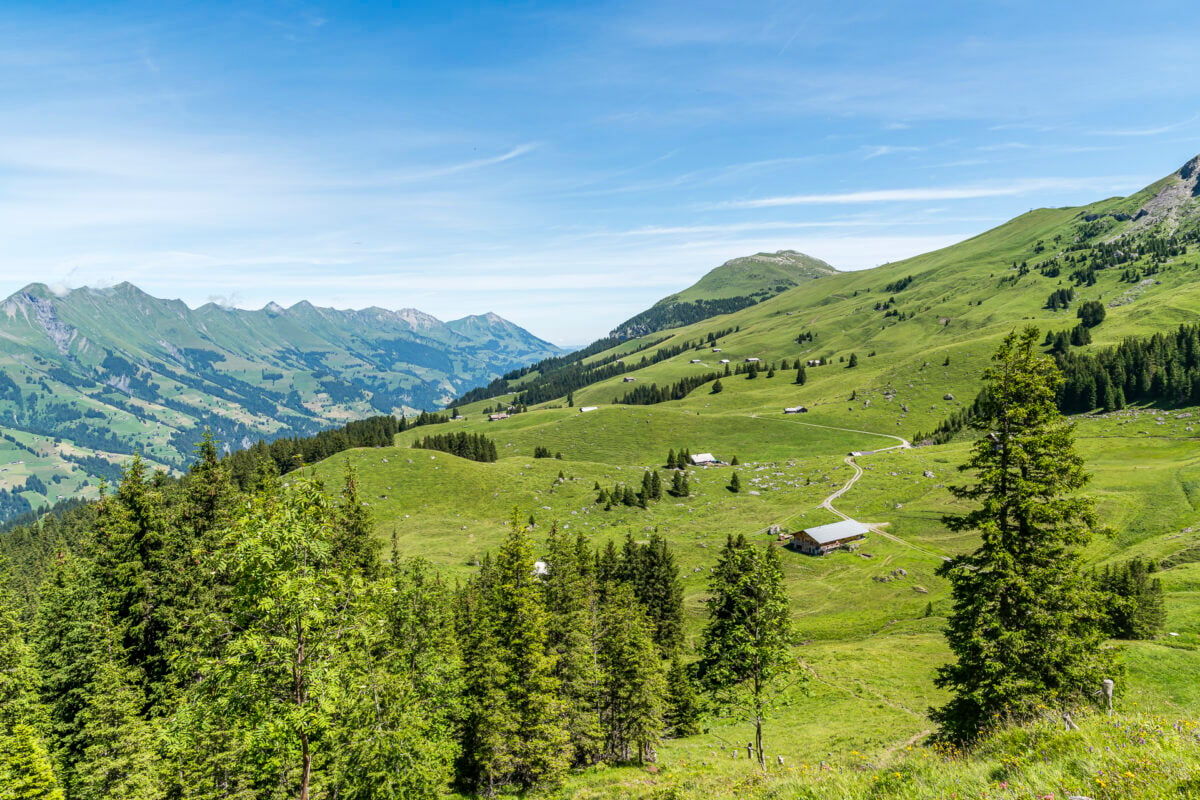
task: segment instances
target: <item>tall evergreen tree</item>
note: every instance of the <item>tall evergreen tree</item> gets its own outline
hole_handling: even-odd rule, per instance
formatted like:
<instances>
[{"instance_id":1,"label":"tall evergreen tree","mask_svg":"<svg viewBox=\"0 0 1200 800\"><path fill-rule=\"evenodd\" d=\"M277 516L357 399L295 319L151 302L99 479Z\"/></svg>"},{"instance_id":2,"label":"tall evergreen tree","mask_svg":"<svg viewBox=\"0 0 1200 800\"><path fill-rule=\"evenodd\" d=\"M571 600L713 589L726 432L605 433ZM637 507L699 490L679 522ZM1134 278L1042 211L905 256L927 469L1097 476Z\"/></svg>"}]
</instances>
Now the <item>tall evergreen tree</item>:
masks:
<instances>
[{"instance_id":1,"label":"tall evergreen tree","mask_svg":"<svg viewBox=\"0 0 1200 800\"><path fill-rule=\"evenodd\" d=\"M508 533L485 581L478 586L479 600L476 615L484 617L477 635L487 643L467 649L468 687L477 679L468 702L476 706L485 703L489 706L476 712L487 716L469 721L467 753L471 778L476 790L490 795L504 786L524 790L539 786L556 786L569 766L569 735L564 725L554 660L547 647L548 617L534 568L534 558L529 534L515 509ZM493 678L478 675L481 667L495 673Z\"/></svg>"},{"instance_id":2,"label":"tall evergreen tree","mask_svg":"<svg viewBox=\"0 0 1200 800\"><path fill-rule=\"evenodd\" d=\"M598 611L591 554L583 537L572 538L553 525L547 543L548 572L542 582L549 619L548 630L548 647L555 660L554 673L559 682L565 728L570 738L574 764L578 766L594 764L601 756L603 741L598 705L601 678L596 658Z\"/></svg>"},{"instance_id":3,"label":"tall evergreen tree","mask_svg":"<svg viewBox=\"0 0 1200 800\"><path fill-rule=\"evenodd\" d=\"M25 632L9 589L9 574L5 559L0 555L0 800L62 800L63 796L55 776L43 734L45 723L44 712L39 702L37 674L32 652L25 638Z\"/></svg>"},{"instance_id":4,"label":"tall evergreen tree","mask_svg":"<svg viewBox=\"0 0 1200 800\"><path fill-rule=\"evenodd\" d=\"M610 592L602 608L598 657L602 675L600 714L606 733L605 750L609 758L616 761L641 763L656 760L656 750L663 725L666 685L659 652L653 641L653 624L638 601L630 584L621 581Z\"/></svg>"},{"instance_id":5,"label":"tall evergreen tree","mask_svg":"<svg viewBox=\"0 0 1200 800\"><path fill-rule=\"evenodd\" d=\"M700 720L701 714L700 702L691 672L676 654L672 659L667 675L668 690L666 700L666 711L664 720L669 734L674 737L682 738L698 734L701 730Z\"/></svg>"},{"instance_id":6,"label":"tall evergreen tree","mask_svg":"<svg viewBox=\"0 0 1200 800\"><path fill-rule=\"evenodd\" d=\"M334 558L346 567L356 570L369 580L379 575L378 543L374 533L374 521L359 492L357 473L347 459L345 464L344 483L337 506L337 526L333 538Z\"/></svg>"},{"instance_id":7,"label":"tall evergreen tree","mask_svg":"<svg viewBox=\"0 0 1200 800\"><path fill-rule=\"evenodd\" d=\"M788 605L778 553L772 545L754 549L741 534L736 539L728 537L709 582L708 618L701 640L697 672L700 683L719 705L747 716L755 726L755 749L760 768L766 768L762 729L768 714L781 693L797 683L804 674L796 672L797 662L791 651L795 639L788 611Z\"/></svg>"},{"instance_id":8,"label":"tall evergreen tree","mask_svg":"<svg viewBox=\"0 0 1200 800\"><path fill-rule=\"evenodd\" d=\"M72 765L74 776L71 800L155 800L164 796L161 764L157 755L152 727L140 715L141 695L122 667L109 659L100 665L95 678L88 688L88 698L78 718L82 748L81 758Z\"/></svg>"},{"instance_id":9,"label":"tall evergreen tree","mask_svg":"<svg viewBox=\"0 0 1200 800\"><path fill-rule=\"evenodd\" d=\"M1005 720L1029 720L1039 715L1039 706L1067 706L1084 701L1110 673L1110 657L1102 650L1104 636L1096 610L1100 599L1080 571L1080 550L1100 527L1090 498L1077 493L1089 480L1074 446L1073 426L1058 412L1053 398L1062 378L1052 360L1037 353L1037 329L1007 335L984 374L986 402L971 425L987 434L978 440L963 468L977 476L974 484L950 488L955 497L978 505L973 511L943 518L952 531L977 531L983 541L973 553L954 558L938 569L950 581L954 605L945 631L956 661L940 669L935 682L953 693L950 702L932 713L945 738L959 742L972 742Z\"/></svg>"}]
</instances>

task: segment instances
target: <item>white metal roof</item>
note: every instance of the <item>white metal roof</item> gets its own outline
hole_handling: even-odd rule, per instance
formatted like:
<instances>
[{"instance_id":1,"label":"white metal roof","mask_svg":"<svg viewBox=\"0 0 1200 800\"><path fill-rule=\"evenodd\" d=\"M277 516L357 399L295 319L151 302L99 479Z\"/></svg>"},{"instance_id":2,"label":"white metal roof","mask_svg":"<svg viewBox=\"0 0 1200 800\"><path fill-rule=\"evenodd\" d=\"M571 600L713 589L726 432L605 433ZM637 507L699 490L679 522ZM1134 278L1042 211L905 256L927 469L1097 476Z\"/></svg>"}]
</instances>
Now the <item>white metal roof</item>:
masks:
<instances>
[{"instance_id":1,"label":"white metal roof","mask_svg":"<svg viewBox=\"0 0 1200 800\"><path fill-rule=\"evenodd\" d=\"M691 456L692 464L699 464L711 462L715 462L718 460L710 453L699 453Z\"/></svg>"},{"instance_id":2,"label":"white metal roof","mask_svg":"<svg viewBox=\"0 0 1200 800\"><path fill-rule=\"evenodd\" d=\"M844 520L840 522L804 529L804 532L819 544L826 544L851 537L866 535L870 530L863 524L853 520Z\"/></svg>"}]
</instances>

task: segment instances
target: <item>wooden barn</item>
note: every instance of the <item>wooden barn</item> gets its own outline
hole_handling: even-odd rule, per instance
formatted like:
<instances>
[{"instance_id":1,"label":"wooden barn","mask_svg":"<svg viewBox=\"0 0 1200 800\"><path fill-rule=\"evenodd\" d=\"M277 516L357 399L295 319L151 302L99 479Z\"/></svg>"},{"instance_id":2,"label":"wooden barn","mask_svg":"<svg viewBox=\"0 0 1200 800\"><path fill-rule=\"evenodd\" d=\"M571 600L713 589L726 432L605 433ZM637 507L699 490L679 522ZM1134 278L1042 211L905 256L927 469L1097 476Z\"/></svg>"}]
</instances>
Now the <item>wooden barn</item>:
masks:
<instances>
[{"instance_id":1,"label":"wooden barn","mask_svg":"<svg viewBox=\"0 0 1200 800\"><path fill-rule=\"evenodd\" d=\"M844 520L839 522L805 529L793 534L791 548L809 555L823 555L852 542L863 540L869 531L865 525L853 520Z\"/></svg>"}]
</instances>

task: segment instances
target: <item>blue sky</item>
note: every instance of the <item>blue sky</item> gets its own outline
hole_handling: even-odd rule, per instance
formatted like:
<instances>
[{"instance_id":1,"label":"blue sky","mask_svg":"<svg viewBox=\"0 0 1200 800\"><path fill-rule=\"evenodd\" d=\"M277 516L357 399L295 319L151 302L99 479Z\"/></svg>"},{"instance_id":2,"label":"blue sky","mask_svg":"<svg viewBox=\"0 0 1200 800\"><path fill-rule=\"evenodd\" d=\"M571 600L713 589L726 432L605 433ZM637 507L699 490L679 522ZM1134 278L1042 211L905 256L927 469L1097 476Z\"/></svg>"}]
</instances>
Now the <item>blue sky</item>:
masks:
<instances>
[{"instance_id":1,"label":"blue sky","mask_svg":"<svg viewBox=\"0 0 1200 800\"><path fill-rule=\"evenodd\" d=\"M340 307L417 307L445 319L492 310L558 343L583 343L729 258L763 250L797 248L849 270L870 267L959 241L1036 206L1071 205L1139 189L1200 152L1200 8L1189 2L927 2L670 2L22 3L5 0L0 10L0 288L5 295L34 280L66 287L131 281L155 295L252 307L303 300Z\"/></svg>"}]
</instances>

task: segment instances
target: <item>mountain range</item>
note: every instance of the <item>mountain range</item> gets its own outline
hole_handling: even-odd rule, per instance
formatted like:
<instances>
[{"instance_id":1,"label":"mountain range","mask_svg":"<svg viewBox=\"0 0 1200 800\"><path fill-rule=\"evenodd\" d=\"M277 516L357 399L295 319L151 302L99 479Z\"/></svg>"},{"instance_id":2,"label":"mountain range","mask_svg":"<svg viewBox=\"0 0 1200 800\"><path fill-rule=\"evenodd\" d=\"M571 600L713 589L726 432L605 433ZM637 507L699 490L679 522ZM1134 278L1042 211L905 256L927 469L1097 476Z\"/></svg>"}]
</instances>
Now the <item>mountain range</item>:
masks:
<instances>
[{"instance_id":1,"label":"mountain range","mask_svg":"<svg viewBox=\"0 0 1200 800\"><path fill-rule=\"evenodd\" d=\"M24 498L31 503L71 496L98 475L114 476L116 463L136 451L159 465L182 468L205 427L234 448L258 438L303 435L356 418L438 407L463 391L534 360L565 353L562 349L491 313L444 322L416 309L336 310L302 302L287 308L272 303L257 311L208 304L192 310L181 301L157 299L126 282L107 289L81 288L60 294L41 284L31 284L0 303L0 421L10 453L0 488L17 495L30 475L38 476ZM9 508L22 509L21 500L7 497Z\"/></svg>"}]
</instances>

